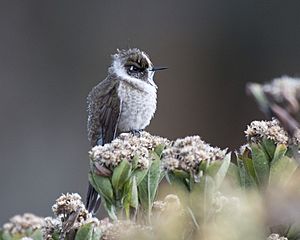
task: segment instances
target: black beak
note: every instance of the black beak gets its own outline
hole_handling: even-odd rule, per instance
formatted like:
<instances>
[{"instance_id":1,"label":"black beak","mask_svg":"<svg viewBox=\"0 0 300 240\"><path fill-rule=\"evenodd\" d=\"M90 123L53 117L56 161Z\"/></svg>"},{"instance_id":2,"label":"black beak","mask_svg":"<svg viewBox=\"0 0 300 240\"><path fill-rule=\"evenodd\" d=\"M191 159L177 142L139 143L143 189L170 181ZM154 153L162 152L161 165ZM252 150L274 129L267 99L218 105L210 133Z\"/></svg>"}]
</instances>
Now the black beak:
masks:
<instances>
[{"instance_id":1,"label":"black beak","mask_svg":"<svg viewBox=\"0 0 300 240\"><path fill-rule=\"evenodd\" d=\"M168 69L167 67L153 67L153 68L149 70L151 71L156 71Z\"/></svg>"}]
</instances>

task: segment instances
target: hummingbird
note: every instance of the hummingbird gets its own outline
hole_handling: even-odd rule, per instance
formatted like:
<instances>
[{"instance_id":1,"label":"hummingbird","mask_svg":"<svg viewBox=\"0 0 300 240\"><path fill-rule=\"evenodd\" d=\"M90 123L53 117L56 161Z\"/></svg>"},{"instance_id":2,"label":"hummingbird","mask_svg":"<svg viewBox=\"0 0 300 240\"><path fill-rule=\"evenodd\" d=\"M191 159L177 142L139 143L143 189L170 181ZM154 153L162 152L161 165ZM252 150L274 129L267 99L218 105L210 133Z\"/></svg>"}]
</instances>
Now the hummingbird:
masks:
<instances>
[{"instance_id":1,"label":"hummingbird","mask_svg":"<svg viewBox=\"0 0 300 240\"><path fill-rule=\"evenodd\" d=\"M112 64L108 69L108 73L107 77L92 89L87 98L88 108L88 118L87 125L88 137L91 147L98 145L103 145L110 142L120 134L126 132L130 132L138 136L141 131L150 124L156 110L157 100L157 86L153 79L155 71L166 69L166 67L154 67L148 55L143 51L136 48L125 50L117 50L117 53L112 55ZM101 198L93 187L90 184L87 195L86 206L89 212L96 213L101 203Z\"/></svg>"}]
</instances>

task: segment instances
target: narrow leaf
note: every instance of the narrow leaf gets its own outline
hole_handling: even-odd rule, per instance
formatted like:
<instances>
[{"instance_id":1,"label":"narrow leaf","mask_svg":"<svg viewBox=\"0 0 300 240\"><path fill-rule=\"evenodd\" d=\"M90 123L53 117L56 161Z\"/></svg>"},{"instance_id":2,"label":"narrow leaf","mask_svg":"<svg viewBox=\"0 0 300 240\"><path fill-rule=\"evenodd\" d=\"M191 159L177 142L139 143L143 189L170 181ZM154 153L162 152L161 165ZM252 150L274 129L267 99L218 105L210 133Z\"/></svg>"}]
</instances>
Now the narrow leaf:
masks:
<instances>
[{"instance_id":1,"label":"narrow leaf","mask_svg":"<svg viewBox=\"0 0 300 240\"><path fill-rule=\"evenodd\" d=\"M104 201L104 206L109 216L112 220L116 220L118 219L116 214L116 210L114 205L107 201Z\"/></svg>"},{"instance_id":2,"label":"narrow leaf","mask_svg":"<svg viewBox=\"0 0 300 240\"><path fill-rule=\"evenodd\" d=\"M239 172L240 183L243 188L252 187L257 186L255 179L256 177L255 172L253 166L252 160L246 157L242 156L236 156L237 158L238 174Z\"/></svg>"},{"instance_id":3,"label":"narrow leaf","mask_svg":"<svg viewBox=\"0 0 300 240\"><path fill-rule=\"evenodd\" d=\"M115 190L120 190L123 186L130 176L132 167L130 163L126 160L124 160L114 169L112 177L112 185Z\"/></svg>"},{"instance_id":4,"label":"narrow leaf","mask_svg":"<svg viewBox=\"0 0 300 240\"><path fill-rule=\"evenodd\" d=\"M100 240L102 235L102 232L100 228L98 227L94 227L93 230L93 232L91 240Z\"/></svg>"},{"instance_id":5,"label":"narrow leaf","mask_svg":"<svg viewBox=\"0 0 300 240\"><path fill-rule=\"evenodd\" d=\"M222 161L215 161L211 163L207 170L207 174L213 177L215 181L216 188L219 188L221 185L227 173L230 163L231 158L231 154L229 152Z\"/></svg>"},{"instance_id":6,"label":"narrow leaf","mask_svg":"<svg viewBox=\"0 0 300 240\"><path fill-rule=\"evenodd\" d=\"M268 157L265 152L260 145L256 144L251 144L252 156L253 165L256 175L258 183L262 186L266 184L269 176L269 162Z\"/></svg>"},{"instance_id":7,"label":"narrow leaf","mask_svg":"<svg viewBox=\"0 0 300 240\"><path fill-rule=\"evenodd\" d=\"M278 161L280 159L285 155L287 151L287 147L283 144L278 144L274 153L273 159L272 160L271 165Z\"/></svg>"},{"instance_id":8,"label":"narrow leaf","mask_svg":"<svg viewBox=\"0 0 300 240\"><path fill-rule=\"evenodd\" d=\"M283 156L283 157L274 162L271 166L270 171L270 176L269 181L271 185L274 184L286 184L289 180L297 168L298 166L298 164L294 158L290 158L286 156Z\"/></svg>"},{"instance_id":9,"label":"narrow leaf","mask_svg":"<svg viewBox=\"0 0 300 240\"><path fill-rule=\"evenodd\" d=\"M148 170L149 169L136 169L133 173L132 175L136 177L136 182L138 186L147 174Z\"/></svg>"},{"instance_id":10,"label":"narrow leaf","mask_svg":"<svg viewBox=\"0 0 300 240\"><path fill-rule=\"evenodd\" d=\"M108 177L99 176L95 174L89 173L89 180L92 185L99 194L108 201L112 203L114 200L114 198L112 186L110 181Z\"/></svg>"},{"instance_id":11,"label":"narrow leaf","mask_svg":"<svg viewBox=\"0 0 300 240\"><path fill-rule=\"evenodd\" d=\"M87 224L86 224L80 227L75 237L75 240L90 240L92 239L93 231L93 223L89 223Z\"/></svg>"},{"instance_id":12,"label":"narrow leaf","mask_svg":"<svg viewBox=\"0 0 300 240\"><path fill-rule=\"evenodd\" d=\"M163 151L165 147L165 145L164 144L160 144L156 146L154 150L154 151L158 156L160 158Z\"/></svg>"},{"instance_id":13,"label":"narrow leaf","mask_svg":"<svg viewBox=\"0 0 300 240\"><path fill-rule=\"evenodd\" d=\"M151 165L147 174L138 186L139 197L140 199L141 204L144 209L150 209L152 206L152 204L156 195L157 190L160 179L161 170L160 165L160 159L156 157L156 160L153 160Z\"/></svg>"},{"instance_id":14,"label":"narrow leaf","mask_svg":"<svg viewBox=\"0 0 300 240\"><path fill-rule=\"evenodd\" d=\"M264 138L261 143L263 147L269 158L268 159L270 162L273 158L274 154L276 147L276 146L273 140L265 138Z\"/></svg>"},{"instance_id":15,"label":"narrow leaf","mask_svg":"<svg viewBox=\"0 0 300 240\"><path fill-rule=\"evenodd\" d=\"M5 240L11 240L12 238L8 232L4 231L1 235L2 239Z\"/></svg>"},{"instance_id":16,"label":"narrow leaf","mask_svg":"<svg viewBox=\"0 0 300 240\"><path fill-rule=\"evenodd\" d=\"M138 208L138 197L137 182L135 177L133 177L132 185L131 187L131 191L130 206L136 209Z\"/></svg>"},{"instance_id":17,"label":"narrow leaf","mask_svg":"<svg viewBox=\"0 0 300 240\"><path fill-rule=\"evenodd\" d=\"M238 170L239 172L237 165L232 162L230 162L229 166L227 171L226 178L227 179L232 183L235 185L233 186L238 186L240 183L239 174Z\"/></svg>"},{"instance_id":18,"label":"narrow leaf","mask_svg":"<svg viewBox=\"0 0 300 240\"><path fill-rule=\"evenodd\" d=\"M43 240L43 235L40 229L38 229L36 230L32 233L30 237L34 240Z\"/></svg>"}]
</instances>

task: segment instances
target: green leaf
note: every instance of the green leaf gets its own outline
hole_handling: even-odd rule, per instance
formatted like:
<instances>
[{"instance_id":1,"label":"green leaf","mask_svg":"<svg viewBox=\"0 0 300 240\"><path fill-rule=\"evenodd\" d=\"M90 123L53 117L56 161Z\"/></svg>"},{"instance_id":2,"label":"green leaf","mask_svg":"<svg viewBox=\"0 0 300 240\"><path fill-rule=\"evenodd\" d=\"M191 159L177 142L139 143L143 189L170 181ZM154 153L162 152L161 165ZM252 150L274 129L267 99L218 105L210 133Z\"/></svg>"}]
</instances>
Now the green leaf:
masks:
<instances>
[{"instance_id":1,"label":"green leaf","mask_svg":"<svg viewBox=\"0 0 300 240\"><path fill-rule=\"evenodd\" d=\"M255 182L256 177L252 162L252 159L249 158L245 155L241 156L236 156L237 158L238 174L239 172L240 183L243 188L252 187L257 187L256 180Z\"/></svg>"},{"instance_id":2,"label":"green leaf","mask_svg":"<svg viewBox=\"0 0 300 240\"><path fill-rule=\"evenodd\" d=\"M36 230L32 233L30 237L34 240L43 240L43 235L40 229L38 229Z\"/></svg>"},{"instance_id":3,"label":"green leaf","mask_svg":"<svg viewBox=\"0 0 300 240\"><path fill-rule=\"evenodd\" d=\"M123 160L113 171L112 180L112 185L115 190L120 190L129 178L131 174L132 166L127 160Z\"/></svg>"},{"instance_id":4,"label":"green leaf","mask_svg":"<svg viewBox=\"0 0 300 240\"><path fill-rule=\"evenodd\" d=\"M138 186L139 199L140 199L141 204L144 209L149 210L152 206L152 204L156 195L157 189L159 184L161 171L160 163L160 159L156 157L156 159L152 161L151 165L147 174Z\"/></svg>"},{"instance_id":5,"label":"green leaf","mask_svg":"<svg viewBox=\"0 0 300 240\"><path fill-rule=\"evenodd\" d=\"M148 170L149 169L137 169L133 172L132 176L135 176L136 178L136 182L138 186L147 174Z\"/></svg>"},{"instance_id":6,"label":"green leaf","mask_svg":"<svg viewBox=\"0 0 300 240\"><path fill-rule=\"evenodd\" d=\"M231 153L227 154L223 160L219 161L215 161L211 163L207 169L207 174L213 177L215 181L215 185L218 189L221 185L227 173L228 169L230 165L231 157Z\"/></svg>"},{"instance_id":7,"label":"green leaf","mask_svg":"<svg viewBox=\"0 0 300 240\"><path fill-rule=\"evenodd\" d=\"M131 193L130 188L131 190L132 180L130 179L131 181L128 181L125 185L123 189L124 193L123 194L122 205L123 205L122 207L125 211L125 213L128 220L130 217L130 203Z\"/></svg>"},{"instance_id":8,"label":"green leaf","mask_svg":"<svg viewBox=\"0 0 300 240\"><path fill-rule=\"evenodd\" d=\"M165 147L165 145L164 144L160 144L156 146L154 150L154 151L158 156L160 158L163 151Z\"/></svg>"},{"instance_id":9,"label":"green leaf","mask_svg":"<svg viewBox=\"0 0 300 240\"><path fill-rule=\"evenodd\" d=\"M116 213L116 209L114 205L107 201L104 201L104 207L106 210L109 216L112 220L118 220Z\"/></svg>"},{"instance_id":10,"label":"green leaf","mask_svg":"<svg viewBox=\"0 0 300 240\"><path fill-rule=\"evenodd\" d=\"M276 147L276 146L273 140L272 140L265 138L264 138L261 143L263 147L269 158L269 160L270 162L273 158Z\"/></svg>"},{"instance_id":11,"label":"green leaf","mask_svg":"<svg viewBox=\"0 0 300 240\"><path fill-rule=\"evenodd\" d=\"M75 237L75 240L91 240L93 235L93 223L90 223L86 224L80 227Z\"/></svg>"},{"instance_id":12,"label":"green leaf","mask_svg":"<svg viewBox=\"0 0 300 240\"><path fill-rule=\"evenodd\" d=\"M4 240L11 240L12 238L8 232L4 231L3 231L1 235L1 238Z\"/></svg>"},{"instance_id":13,"label":"green leaf","mask_svg":"<svg viewBox=\"0 0 300 240\"><path fill-rule=\"evenodd\" d=\"M52 235L53 240L60 240L60 235L56 230Z\"/></svg>"},{"instance_id":14,"label":"green leaf","mask_svg":"<svg viewBox=\"0 0 300 240\"><path fill-rule=\"evenodd\" d=\"M138 208L138 197L137 182L135 177L133 177L133 179L131 187L130 202L130 206L136 209Z\"/></svg>"},{"instance_id":15,"label":"green leaf","mask_svg":"<svg viewBox=\"0 0 300 240\"><path fill-rule=\"evenodd\" d=\"M173 173L175 177L177 177L181 179L188 179L190 176L190 174L185 171L181 170L178 170L176 169L171 172Z\"/></svg>"},{"instance_id":16,"label":"green leaf","mask_svg":"<svg viewBox=\"0 0 300 240\"><path fill-rule=\"evenodd\" d=\"M169 184L176 188L179 188L181 190L180 192L184 191L182 192L188 193L190 190L189 180L187 180L191 177L188 175L188 178L184 178L176 176L175 176L173 172L168 172L166 175L166 179Z\"/></svg>"},{"instance_id":17,"label":"green leaf","mask_svg":"<svg viewBox=\"0 0 300 240\"><path fill-rule=\"evenodd\" d=\"M100 240L102 235L102 232L100 228L98 227L94 227L93 230L93 232L91 240Z\"/></svg>"},{"instance_id":18,"label":"green leaf","mask_svg":"<svg viewBox=\"0 0 300 240\"><path fill-rule=\"evenodd\" d=\"M300 222L298 221L291 223L291 225L288 229L288 234L287 232L286 237L290 240L299 240L300 238Z\"/></svg>"},{"instance_id":19,"label":"green leaf","mask_svg":"<svg viewBox=\"0 0 300 240\"><path fill-rule=\"evenodd\" d=\"M194 184L193 190L190 195L190 207L193 212L194 213L198 223L202 222L208 219L208 216L211 209L211 207L213 195L216 191L215 181L214 181L212 177L208 175L203 175L199 183ZM198 220L198 219L202 219L203 220Z\"/></svg>"},{"instance_id":20,"label":"green leaf","mask_svg":"<svg viewBox=\"0 0 300 240\"><path fill-rule=\"evenodd\" d=\"M275 151L271 164L271 166L275 163L285 155L287 151L287 149L286 145L282 144L278 144Z\"/></svg>"},{"instance_id":21,"label":"green leaf","mask_svg":"<svg viewBox=\"0 0 300 240\"><path fill-rule=\"evenodd\" d=\"M138 159L139 159L137 155L135 155L132 160L131 162L132 166L132 169L136 169L138 165Z\"/></svg>"},{"instance_id":22,"label":"green leaf","mask_svg":"<svg viewBox=\"0 0 300 240\"><path fill-rule=\"evenodd\" d=\"M226 178L228 178L230 182L234 183L235 187L236 186L240 184L239 174L239 171L237 165L231 162L230 163L227 173Z\"/></svg>"},{"instance_id":23,"label":"green leaf","mask_svg":"<svg viewBox=\"0 0 300 240\"><path fill-rule=\"evenodd\" d=\"M138 193L136 179L134 175L125 185L123 189L123 209L125 209L125 211L127 219L131 218L130 217L130 211L131 207L135 208L136 210L138 207Z\"/></svg>"},{"instance_id":24,"label":"green leaf","mask_svg":"<svg viewBox=\"0 0 300 240\"><path fill-rule=\"evenodd\" d=\"M89 180L92 185L95 189L105 200L111 202L109 203L113 203L114 201L114 196L112 187L109 177L99 176L95 174L89 173Z\"/></svg>"},{"instance_id":25,"label":"green leaf","mask_svg":"<svg viewBox=\"0 0 300 240\"><path fill-rule=\"evenodd\" d=\"M269 182L271 185L274 184L286 184L289 180L297 168L298 166L298 164L294 158L290 158L286 156L283 156L272 164L270 170L270 175Z\"/></svg>"},{"instance_id":26,"label":"green leaf","mask_svg":"<svg viewBox=\"0 0 300 240\"><path fill-rule=\"evenodd\" d=\"M262 186L264 185L268 182L269 174L269 158L266 154L266 153L259 144L251 144L252 155L252 159L254 170L256 175L257 181L261 187Z\"/></svg>"}]
</instances>

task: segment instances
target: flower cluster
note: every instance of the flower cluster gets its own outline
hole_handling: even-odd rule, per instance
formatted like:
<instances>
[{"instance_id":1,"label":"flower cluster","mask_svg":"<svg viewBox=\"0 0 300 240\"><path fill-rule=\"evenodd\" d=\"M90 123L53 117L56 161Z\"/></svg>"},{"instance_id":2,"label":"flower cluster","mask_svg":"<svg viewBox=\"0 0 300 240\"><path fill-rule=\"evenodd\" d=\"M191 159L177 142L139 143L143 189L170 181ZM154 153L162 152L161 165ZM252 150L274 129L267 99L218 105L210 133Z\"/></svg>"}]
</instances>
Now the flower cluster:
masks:
<instances>
[{"instance_id":1,"label":"flower cluster","mask_svg":"<svg viewBox=\"0 0 300 240\"><path fill-rule=\"evenodd\" d=\"M179 170L183 170L187 172L197 172L200 164L203 161L212 162L210 161L221 160L225 157L227 150L222 150L216 147L213 147L206 143L198 136L189 136L182 139L177 139L171 147L167 148L163 151L162 160L163 168L168 171Z\"/></svg>"},{"instance_id":2,"label":"flower cluster","mask_svg":"<svg viewBox=\"0 0 300 240\"><path fill-rule=\"evenodd\" d=\"M278 235L280 234L273 233L272 234L268 236L267 240L288 240L288 238Z\"/></svg>"},{"instance_id":3,"label":"flower cluster","mask_svg":"<svg viewBox=\"0 0 300 240\"><path fill-rule=\"evenodd\" d=\"M17 215L11 218L7 224L6 222L3 226L3 230L8 232L13 235L14 234L27 234L25 233L29 230L33 230L40 229L44 222L44 219L36 216L34 214L26 213L23 215Z\"/></svg>"},{"instance_id":4,"label":"flower cluster","mask_svg":"<svg viewBox=\"0 0 300 240\"><path fill-rule=\"evenodd\" d=\"M60 232L62 228L62 221L59 219L57 218L47 217L46 216L45 221L42 227L43 239L48 240L52 240L55 233L60 233Z\"/></svg>"},{"instance_id":5,"label":"flower cluster","mask_svg":"<svg viewBox=\"0 0 300 240\"><path fill-rule=\"evenodd\" d=\"M248 140L252 142L257 142L263 139L269 139L273 141L277 144L288 144L289 140L288 133L281 127L279 121L273 117L272 121L255 121L251 122L251 124L247 126L247 131L246 129L245 134ZM293 137L295 138L291 140L295 143L299 143L300 141L297 137Z\"/></svg>"},{"instance_id":6,"label":"flower cluster","mask_svg":"<svg viewBox=\"0 0 300 240\"><path fill-rule=\"evenodd\" d=\"M150 159L151 159L149 151L154 150L154 148L162 144L167 145L169 144L169 140L161 137L151 135L144 131L140 133L140 136L136 136L130 133L124 133L110 143L103 146L95 146L89 153L90 159L98 162L108 168L113 168L119 165L120 162L125 159L131 162L135 156L138 157L138 167L144 169L148 168Z\"/></svg>"},{"instance_id":7,"label":"flower cluster","mask_svg":"<svg viewBox=\"0 0 300 240\"><path fill-rule=\"evenodd\" d=\"M57 200L56 198L56 203L52 206L52 210L55 216L60 217L58 216L65 215L63 216L72 214L71 213L79 211L79 215L81 215L85 219L88 214L88 213L81 199L81 197L80 195L76 193L71 193L73 194L66 193L68 194L62 194Z\"/></svg>"},{"instance_id":8,"label":"flower cluster","mask_svg":"<svg viewBox=\"0 0 300 240\"><path fill-rule=\"evenodd\" d=\"M274 79L272 82L263 85L262 88L265 93L270 94L274 97L277 102L282 102L286 100L286 98L290 98L290 100L295 100L299 99L300 95L300 79L298 78L293 78L286 76L282 76L284 77Z\"/></svg>"},{"instance_id":9,"label":"flower cluster","mask_svg":"<svg viewBox=\"0 0 300 240\"><path fill-rule=\"evenodd\" d=\"M71 227L70 225L68 229L64 229L68 232L72 229L79 229L83 225L92 222L98 225L99 221L91 216L93 215L87 211L83 203L79 194L75 193L70 194L69 193L63 194L57 199L55 204L52 206L52 210L56 218L49 217L45 218L44 225L43 223L42 230L44 239L52 239L52 235L56 232L60 234L66 234L61 232L68 221L70 216L72 216L72 222Z\"/></svg>"}]
</instances>

